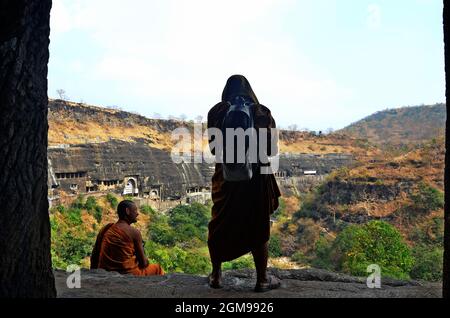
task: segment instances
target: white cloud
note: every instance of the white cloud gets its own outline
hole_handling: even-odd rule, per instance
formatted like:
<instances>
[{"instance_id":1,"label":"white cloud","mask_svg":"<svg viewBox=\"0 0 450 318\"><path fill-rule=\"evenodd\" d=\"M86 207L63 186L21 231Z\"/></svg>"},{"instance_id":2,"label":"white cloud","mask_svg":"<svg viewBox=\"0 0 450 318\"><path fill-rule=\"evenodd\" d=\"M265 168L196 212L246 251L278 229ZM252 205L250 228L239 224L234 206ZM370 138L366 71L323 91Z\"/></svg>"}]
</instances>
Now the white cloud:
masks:
<instances>
[{"instance_id":1,"label":"white cloud","mask_svg":"<svg viewBox=\"0 0 450 318\"><path fill-rule=\"evenodd\" d=\"M286 124L297 123L307 127L314 120L318 122L325 117L335 116L323 110L349 97L351 92L337 85L331 76L314 64L301 52L296 44L297 39L288 31L279 29L284 15L295 1L291 0L232 0L222 1L200 0L167 0L161 1L136 0L125 4L120 0L73 1L55 0L52 15L52 35L60 36L66 32L76 30L83 31L93 39L102 56L95 68L86 71L81 62L74 66L76 70L90 72L86 77L98 82L107 80L116 82L121 91L115 93L142 101L140 108L133 105L133 109L147 115L157 112L165 115L187 113L192 117L199 114L205 114L214 103L219 101L226 79L233 74L244 74L250 81L261 103L270 107L280 122ZM149 106L149 102L158 103Z\"/></svg>"},{"instance_id":2,"label":"white cloud","mask_svg":"<svg viewBox=\"0 0 450 318\"><path fill-rule=\"evenodd\" d=\"M370 30L376 30L380 29L381 25L382 13L381 8L379 5L375 4L370 4L367 9L368 13L367 21L367 25Z\"/></svg>"}]
</instances>

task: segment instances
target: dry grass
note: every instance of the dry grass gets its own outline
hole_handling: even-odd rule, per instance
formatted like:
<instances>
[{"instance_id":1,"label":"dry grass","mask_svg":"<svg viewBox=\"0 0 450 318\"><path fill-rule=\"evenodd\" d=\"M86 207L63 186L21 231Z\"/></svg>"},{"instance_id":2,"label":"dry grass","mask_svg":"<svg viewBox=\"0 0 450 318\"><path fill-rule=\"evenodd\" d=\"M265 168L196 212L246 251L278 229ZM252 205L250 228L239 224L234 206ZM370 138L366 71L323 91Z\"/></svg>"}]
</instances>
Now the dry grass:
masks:
<instances>
[{"instance_id":1,"label":"dry grass","mask_svg":"<svg viewBox=\"0 0 450 318\"><path fill-rule=\"evenodd\" d=\"M150 147L170 151L179 141L171 139L170 129L161 131L156 125L149 121L149 125L138 124L146 121L129 119L122 119L116 116L121 111L98 107L66 102L66 109L52 110L49 116L49 130L48 134L50 146L62 144L74 145L78 144L107 142L113 139L129 142L134 142L138 139L144 139ZM317 154L340 153L352 153L359 157L365 157L373 155L374 149L364 148L357 145L358 140L338 135L325 135L317 136L308 132L281 131L279 147L281 153L313 153ZM194 147L192 141L186 141L182 146L191 151ZM202 139L202 150L208 150L207 138ZM171 127L168 121L160 121L157 123L163 126ZM190 124L179 122L178 126L190 126Z\"/></svg>"}]
</instances>

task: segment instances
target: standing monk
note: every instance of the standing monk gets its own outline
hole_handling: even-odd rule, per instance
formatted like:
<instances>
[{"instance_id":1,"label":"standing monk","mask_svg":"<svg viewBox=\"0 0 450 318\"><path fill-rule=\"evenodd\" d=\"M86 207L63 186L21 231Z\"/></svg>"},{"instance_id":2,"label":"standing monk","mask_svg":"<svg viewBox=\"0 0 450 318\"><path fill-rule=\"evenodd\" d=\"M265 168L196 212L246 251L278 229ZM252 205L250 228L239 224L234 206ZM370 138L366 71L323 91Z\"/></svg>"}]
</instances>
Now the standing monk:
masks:
<instances>
[{"instance_id":1,"label":"standing monk","mask_svg":"<svg viewBox=\"0 0 450 318\"><path fill-rule=\"evenodd\" d=\"M131 274L139 276L160 275L164 275L164 271L159 264L150 264L145 256L141 234L137 229L130 225L136 222L139 214L136 204L129 200L124 200L119 203L117 209L119 220L115 223L106 224L99 233L92 252L91 261L91 269L101 268L110 271L116 271L122 274Z\"/></svg>"},{"instance_id":2,"label":"standing monk","mask_svg":"<svg viewBox=\"0 0 450 318\"><path fill-rule=\"evenodd\" d=\"M212 178L212 218L209 224L208 245L213 269L209 279L209 285L213 288L221 288L221 263L235 259L251 251L254 260L257 274L256 292L263 292L280 286L280 281L274 277L267 275L268 243L270 236L270 216L278 207L278 199L281 195L273 173L267 174L261 174L259 169L253 169L253 175L250 180L231 182L224 179L222 163L216 163L215 172ZM252 105L251 110L253 114L253 125L257 132L259 128L269 128L268 145L270 149L270 128L276 128L275 122L268 108L260 104L249 83L243 75L234 75L229 78L222 94L222 101L213 107L208 114L208 128L215 128L222 129L222 124L232 101L236 98L241 98ZM277 153L267 153L268 156L273 156ZM210 145L213 140L209 138ZM215 149L210 150L215 154Z\"/></svg>"}]
</instances>

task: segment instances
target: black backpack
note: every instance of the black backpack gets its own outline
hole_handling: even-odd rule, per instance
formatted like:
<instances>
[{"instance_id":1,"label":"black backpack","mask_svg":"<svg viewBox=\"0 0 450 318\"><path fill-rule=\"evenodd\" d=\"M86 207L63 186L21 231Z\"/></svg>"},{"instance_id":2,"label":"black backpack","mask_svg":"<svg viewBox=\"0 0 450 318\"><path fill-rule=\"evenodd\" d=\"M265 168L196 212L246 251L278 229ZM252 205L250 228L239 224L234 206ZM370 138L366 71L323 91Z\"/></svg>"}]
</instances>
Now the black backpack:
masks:
<instances>
[{"instance_id":1,"label":"black backpack","mask_svg":"<svg viewBox=\"0 0 450 318\"><path fill-rule=\"evenodd\" d=\"M232 100L228 102L229 108L223 119L222 125L223 141L224 139L223 148L223 161L222 165L223 169L223 176L225 180L234 182L251 180L253 175L253 165L249 159L249 136L245 137L245 163L237 163L237 139L235 136L234 145L234 161L231 163L226 162L227 151L231 151L231 149L226 149L227 140L226 133L226 128L241 128L245 131L250 128L254 128L253 112L253 108L255 104L244 97L238 96Z\"/></svg>"}]
</instances>

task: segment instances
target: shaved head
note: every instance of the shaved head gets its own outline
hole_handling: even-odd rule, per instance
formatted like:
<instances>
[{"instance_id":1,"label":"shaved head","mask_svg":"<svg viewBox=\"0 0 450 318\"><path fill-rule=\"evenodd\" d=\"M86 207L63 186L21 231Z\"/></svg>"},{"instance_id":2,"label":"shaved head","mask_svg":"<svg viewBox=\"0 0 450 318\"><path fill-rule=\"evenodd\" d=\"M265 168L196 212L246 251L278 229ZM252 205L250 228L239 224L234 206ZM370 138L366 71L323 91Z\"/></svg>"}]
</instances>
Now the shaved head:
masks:
<instances>
[{"instance_id":1,"label":"shaved head","mask_svg":"<svg viewBox=\"0 0 450 318\"><path fill-rule=\"evenodd\" d=\"M132 201L130 200L123 200L118 204L117 211L120 220L121 219L125 219L127 215L126 214L126 210L127 208L131 209L137 205Z\"/></svg>"}]
</instances>

